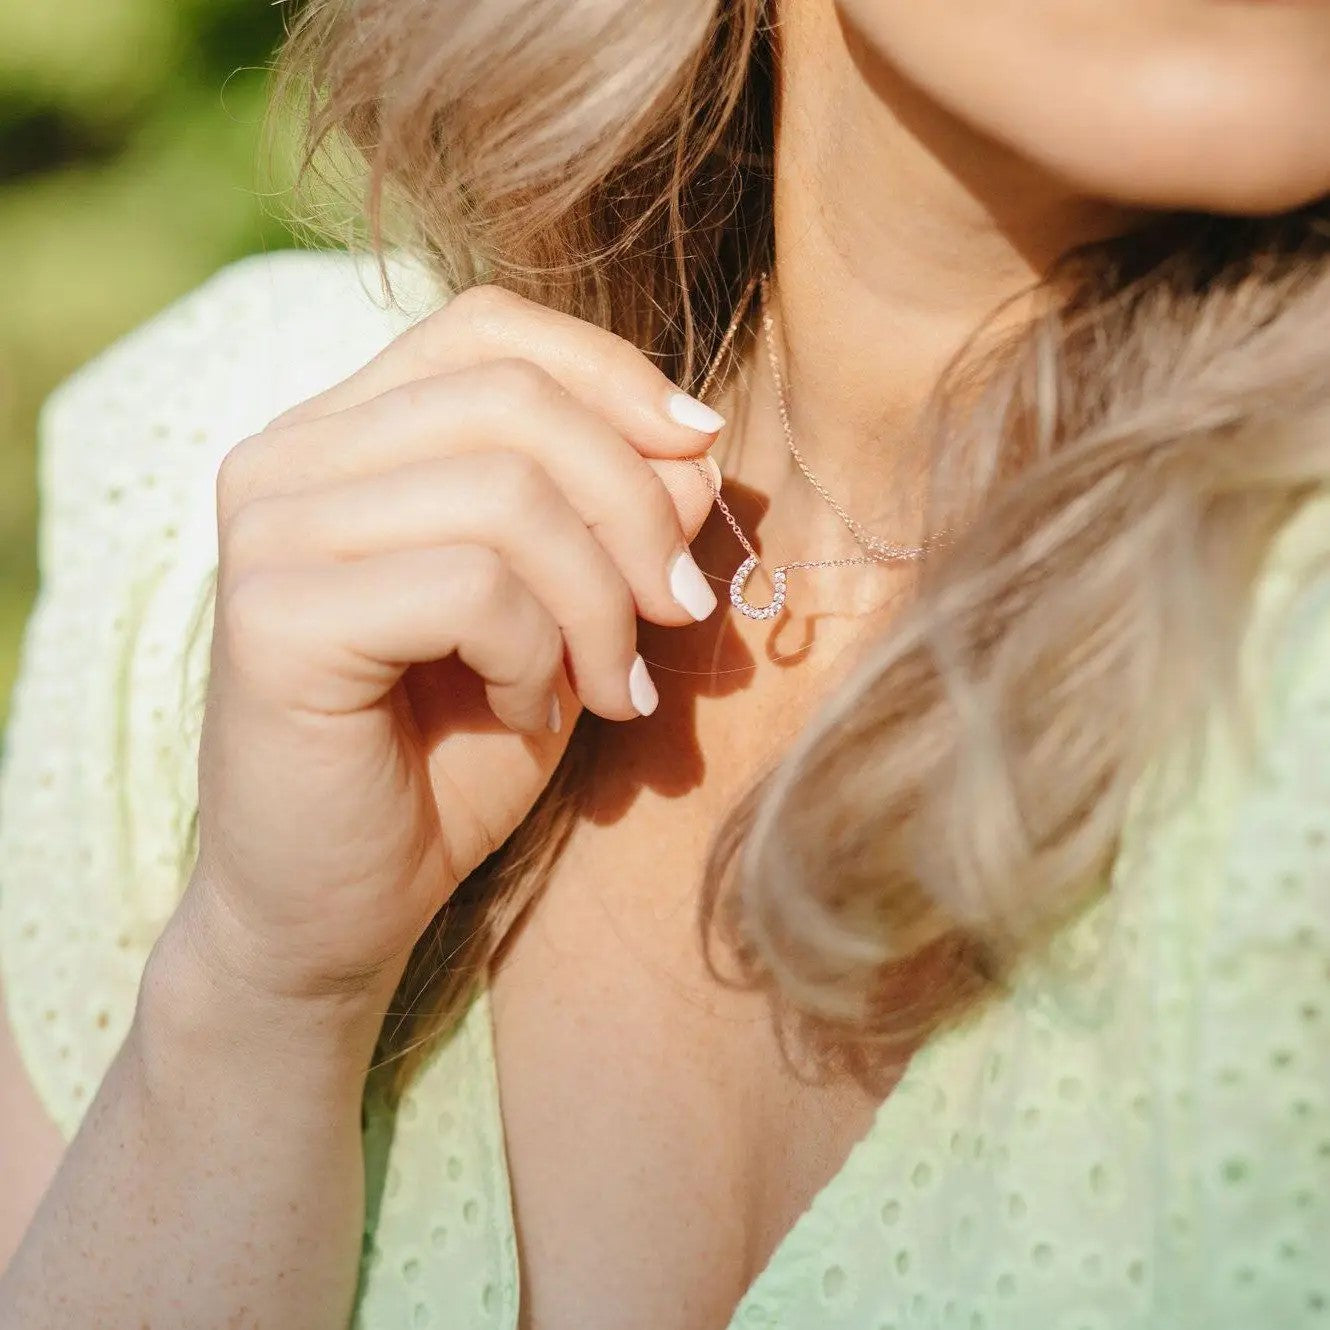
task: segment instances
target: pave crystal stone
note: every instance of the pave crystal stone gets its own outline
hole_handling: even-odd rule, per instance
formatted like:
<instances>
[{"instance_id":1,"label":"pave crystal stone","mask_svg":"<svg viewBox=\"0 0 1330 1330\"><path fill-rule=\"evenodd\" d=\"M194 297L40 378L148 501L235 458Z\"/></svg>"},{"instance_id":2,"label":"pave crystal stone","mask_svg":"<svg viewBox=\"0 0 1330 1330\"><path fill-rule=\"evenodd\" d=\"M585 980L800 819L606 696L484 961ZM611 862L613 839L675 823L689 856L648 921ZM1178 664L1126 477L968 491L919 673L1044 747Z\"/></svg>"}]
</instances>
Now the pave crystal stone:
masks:
<instances>
[{"instance_id":1,"label":"pave crystal stone","mask_svg":"<svg viewBox=\"0 0 1330 1330\"><path fill-rule=\"evenodd\" d=\"M749 556L737 568L731 582L730 597L732 604L747 617L756 620L771 620L781 613L786 599L786 568L780 567L773 570L771 576L773 595L771 601L765 606L754 605L744 596L746 586L759 561L756 556Z\"/></svg>"}]
</instances>

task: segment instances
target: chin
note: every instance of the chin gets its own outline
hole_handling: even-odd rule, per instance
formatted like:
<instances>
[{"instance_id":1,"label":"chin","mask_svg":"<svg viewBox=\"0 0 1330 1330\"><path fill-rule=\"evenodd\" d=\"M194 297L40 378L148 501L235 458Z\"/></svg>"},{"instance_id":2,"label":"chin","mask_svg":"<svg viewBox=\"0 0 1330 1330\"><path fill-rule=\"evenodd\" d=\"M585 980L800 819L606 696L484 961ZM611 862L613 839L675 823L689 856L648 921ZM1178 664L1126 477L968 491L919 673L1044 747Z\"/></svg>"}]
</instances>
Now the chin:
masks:
<instances>
[{"instance_id":1,"label":"chin","mask_svg":"<svg viewBox=\"0 0 1330 1330\"><path fill-rule=\"evenodd\" d=\"M970 129L1069 182L1077 191L1131 206L1263 215L1294 209L1330 194L1330 4L1269 0L1189 0L1164 6L1157 0L1104 0L1064 6L1029 0L951 0L944 6L913 0L837 0L837 14L859 64L888 96L899 79Z\"/></svg>"}]
</instances>

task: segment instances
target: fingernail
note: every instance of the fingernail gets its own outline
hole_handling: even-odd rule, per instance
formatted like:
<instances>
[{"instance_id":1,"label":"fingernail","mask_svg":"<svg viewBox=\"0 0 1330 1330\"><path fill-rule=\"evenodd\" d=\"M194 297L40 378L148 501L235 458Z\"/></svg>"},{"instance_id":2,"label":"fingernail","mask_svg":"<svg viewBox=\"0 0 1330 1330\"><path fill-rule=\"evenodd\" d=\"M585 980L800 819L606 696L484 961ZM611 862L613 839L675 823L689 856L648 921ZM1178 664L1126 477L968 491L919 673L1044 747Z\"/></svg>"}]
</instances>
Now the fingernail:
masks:
<instances>
[{"instance_id":1,"label":"fingernail","mask_svg":"<svg viewBox=\"0 0 1330 1330\"><path fill-rule=\"evenodd\" d=\"M630 699L641 716L648 716L655 710L658 703L658 693L641 655L636 655L630 671L629 680Z\"/></svg>"},{"instance_id":2,"label":"fingernail","mask_svg":"<svg viewBox=\"0 0 1330 1330\"><path fill-rule=\"evenodd\" d=\"M717 597L711 585L689 552L684 549L673 561L669 570L669 584L673 597L694 619L700 621L708 617L717 606Z\"/></svg>"},{"instance_id":3,"label":"fingernail","mask_svg":"<svg viewBox=\"0 0 1330 1330\"><path fill-rule=\"evenodd\" d=\"M548 714L547 723L548 729L554 733L558 733L561 727L561 709L558 695L554 694L551 698Z\"/></svg>"},{"instance_id":4,"label":"fingernail","mask_svg":"<svg viewBox=\"0 0 1330 1330\"><path fill-rule=\"evenodd\" d=\"M725 418L713 409L695 398L679 390L671 394L667 400L666 409L670 417L678 423L695 430L706 433L718 432L725 425Z\"/></svg>"}]
</instances>

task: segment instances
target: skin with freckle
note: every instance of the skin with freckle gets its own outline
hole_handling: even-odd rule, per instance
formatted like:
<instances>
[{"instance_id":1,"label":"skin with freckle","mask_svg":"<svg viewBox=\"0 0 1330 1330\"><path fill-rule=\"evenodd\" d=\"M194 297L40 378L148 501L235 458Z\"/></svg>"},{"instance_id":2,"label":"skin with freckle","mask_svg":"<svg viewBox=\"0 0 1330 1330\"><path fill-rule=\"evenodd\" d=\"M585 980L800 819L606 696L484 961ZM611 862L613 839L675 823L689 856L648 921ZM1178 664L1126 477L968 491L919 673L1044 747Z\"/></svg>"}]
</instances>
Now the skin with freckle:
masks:
<instances>
[{"instance_id":1,"label":"skin with freckle","mask_svg":"<svg viewBox=\"0 0 1330 1330\"><path fill-rule=\"evenodd\" d=\"M1329 0L301 0L283 68L312 99L311 151L329 134L379 223L404 213L419 254L285 253L240 263L75 377L43 414L44 596L21 667L0 787L0 1330L248 1325L295 1330L905 1330L1326 1330L1330 1241L1330 819L1330 259ZM1270 732L1240 770L1218 725L1183 787L1139 781L1244 667L1267 646ZM789 564L789 604L770 622L728 612L725 589L741 556L729 510L770 572ZM959 549L921 562L855 559L858 524L895 544L956 532ZM769 269L772 362L760 327L733 306ZM998 326L1010 343L956 360Z\"/></svg>"},{"instance_id":2,"label":"skin with freckle","mask_svg":"<svg viewBox=\"0 0 1330 1330\"><path fill-rule=\"evenodd\" d=\"M874 64L889 65L946 108L998 141L1091 193L1134 205L1264 214L1307 203L1330 189L1330 116L1326 116L1330 44L1330 4L1223 0L950 0L945 4L906 0L838 0L838 14L871 80Z\"/></svg>"}]
</instances>

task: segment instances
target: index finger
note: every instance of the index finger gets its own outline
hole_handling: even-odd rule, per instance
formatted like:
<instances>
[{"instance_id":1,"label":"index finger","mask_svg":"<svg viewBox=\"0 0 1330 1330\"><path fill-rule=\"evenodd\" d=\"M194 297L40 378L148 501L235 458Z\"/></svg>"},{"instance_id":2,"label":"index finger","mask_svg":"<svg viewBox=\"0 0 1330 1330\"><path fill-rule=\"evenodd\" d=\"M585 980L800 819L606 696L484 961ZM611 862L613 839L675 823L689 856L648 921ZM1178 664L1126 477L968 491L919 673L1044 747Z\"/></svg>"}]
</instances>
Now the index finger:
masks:
<instances>
[{"instance_id":1,"label":"index finger","mask_svg":"<svg viewBox=\"0 0 1330 1330\"><path fill-rule=\"evenodd\" d=\"M706 452L725 421L715 410L684 392L628 340L588 322L491 285L468 288L402 334L354 375L278 417L273 425L284 426L327 416L362 404L408 382L429 378L498 359L521 358L535 363L590 408L597 411L645 456L688 457Z\"/></svg>"}]
</instances>

